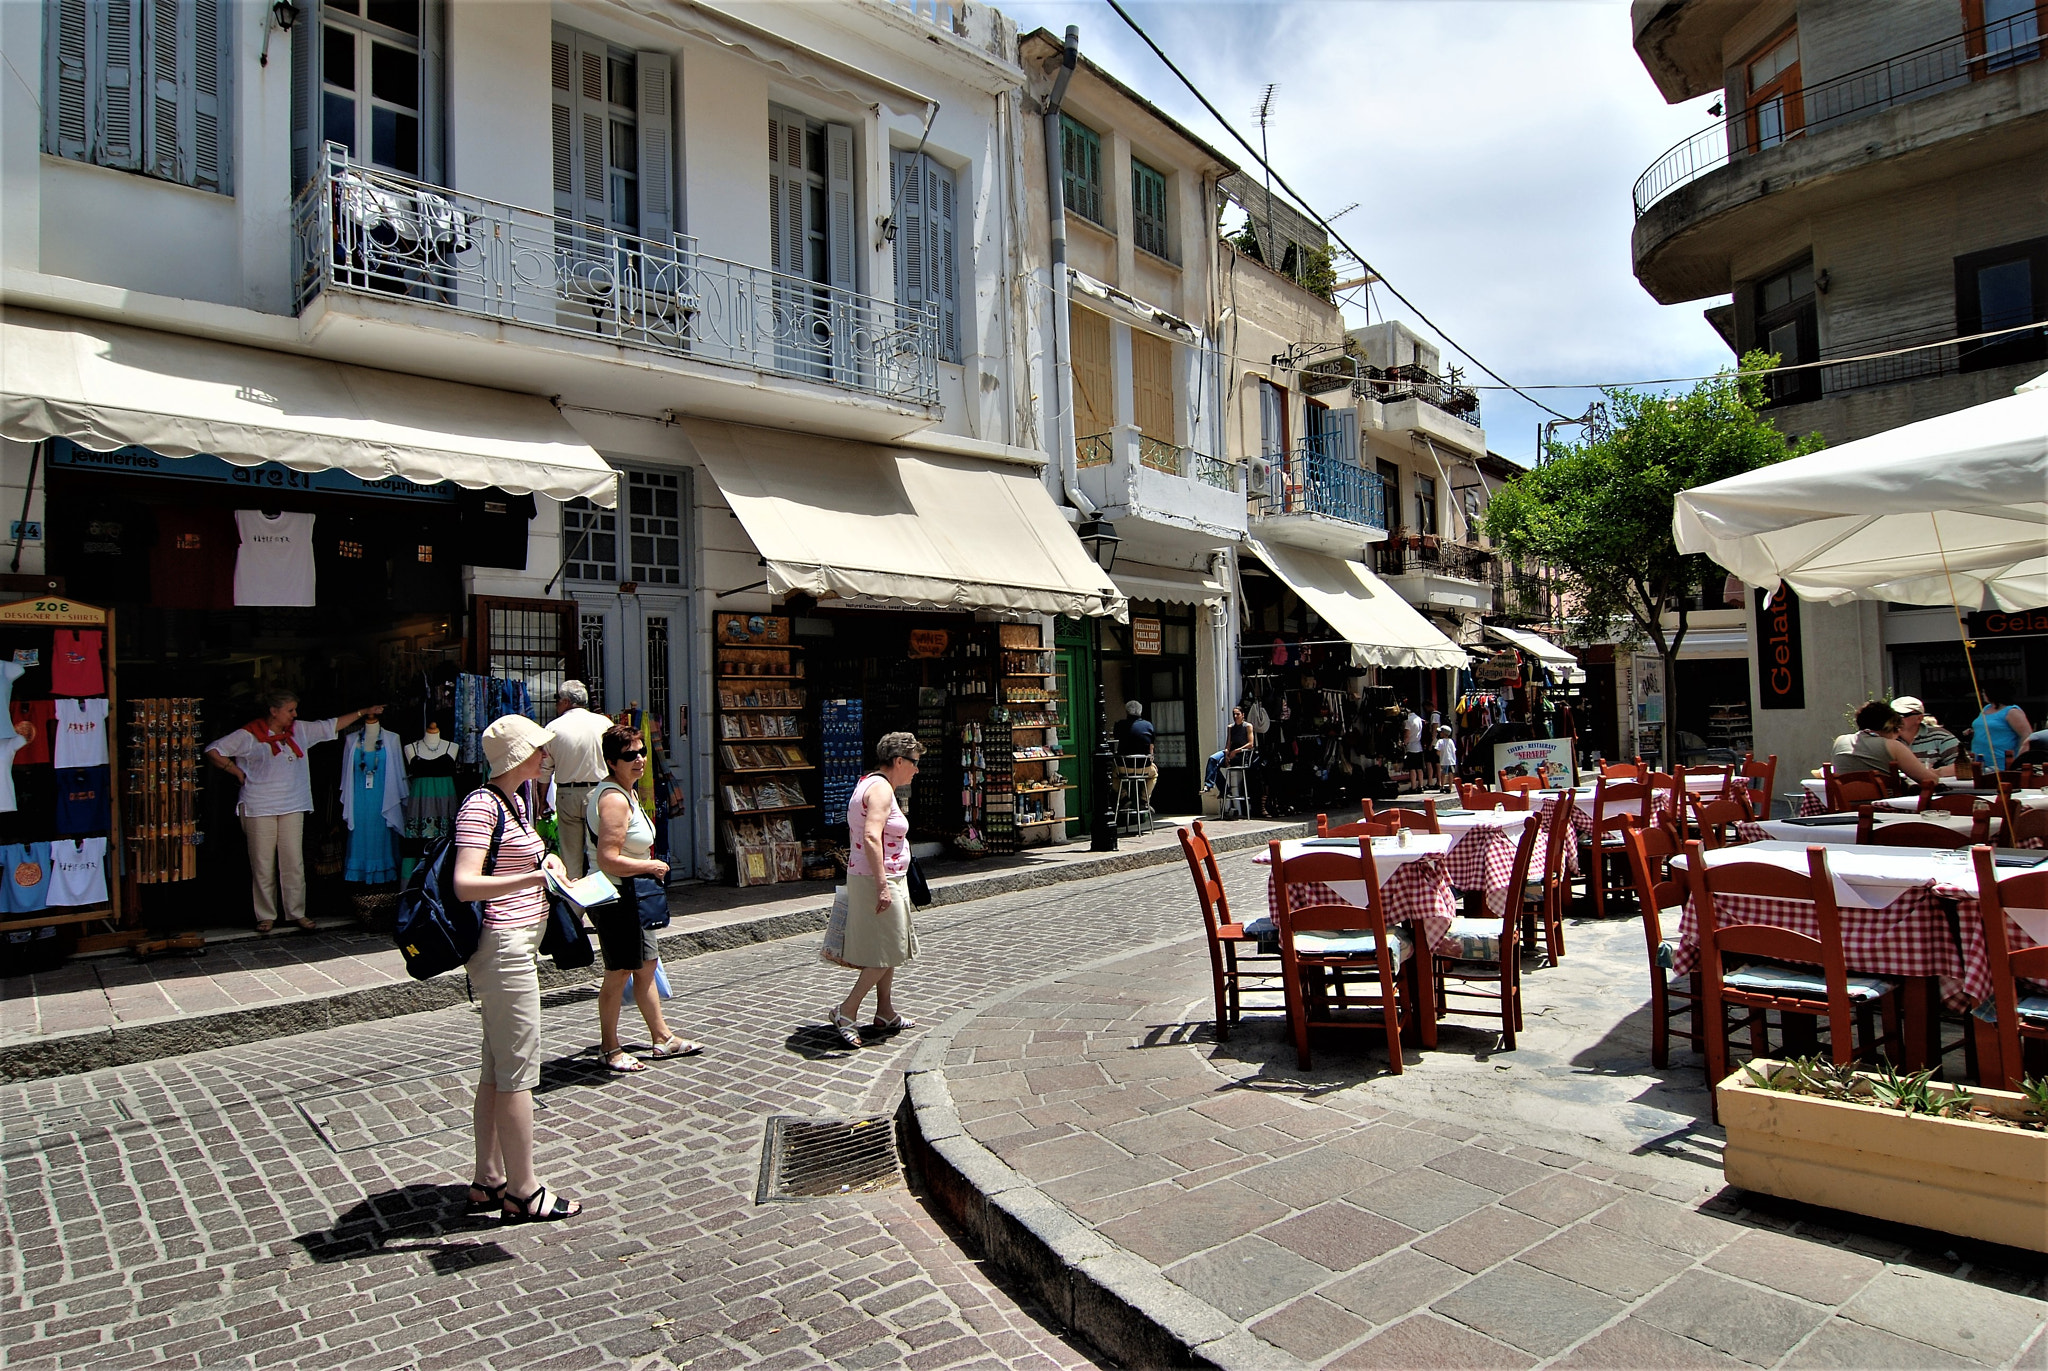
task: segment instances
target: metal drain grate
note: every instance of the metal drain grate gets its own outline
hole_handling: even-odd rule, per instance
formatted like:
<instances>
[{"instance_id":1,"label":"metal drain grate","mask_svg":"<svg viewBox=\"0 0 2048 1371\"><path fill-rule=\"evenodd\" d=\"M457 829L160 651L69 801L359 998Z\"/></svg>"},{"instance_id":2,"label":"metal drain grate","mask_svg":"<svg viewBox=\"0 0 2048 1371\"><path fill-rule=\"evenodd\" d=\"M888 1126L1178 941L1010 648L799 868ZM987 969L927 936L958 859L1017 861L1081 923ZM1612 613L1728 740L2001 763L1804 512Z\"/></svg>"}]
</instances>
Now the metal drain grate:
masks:
<instances>
[{"instance_id":1,"label":"metal drain grate","mask_svg":"<svg viewBox=\"0 0 2048 1371\"><path fill-rule=\"evenodd\" d=\"M776 1117L767 1120L756 1203L782 1202L872 1193L901 1184L901 1170L895 1147L892 1115L847 1119Z\"/></svg>"}]
</instances>

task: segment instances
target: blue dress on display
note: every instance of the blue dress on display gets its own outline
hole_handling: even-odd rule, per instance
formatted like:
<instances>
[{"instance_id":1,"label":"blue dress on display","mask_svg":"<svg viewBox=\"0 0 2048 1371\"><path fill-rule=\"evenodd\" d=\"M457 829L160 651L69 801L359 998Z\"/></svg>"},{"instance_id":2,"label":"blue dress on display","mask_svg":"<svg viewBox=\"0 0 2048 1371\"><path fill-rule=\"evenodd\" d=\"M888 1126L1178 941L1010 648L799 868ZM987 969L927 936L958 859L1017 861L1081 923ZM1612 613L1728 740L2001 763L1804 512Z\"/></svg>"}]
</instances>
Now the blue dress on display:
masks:
<instances>
[{"instance_id":1,"label":"blue dress on display","mask_svg":"<svg viewBox=\"0 0 2048 1371\"><path fill-rule=\"evenodd\" d=\"M354 810L355 822L350 831L344 874L344 881L362 883L383 883L397 880L398 875L392 834L381 812L380 801L383 791L383 748L358 748L353 751L353 774L350 778L357 801Z\"/></svg>"}]
</instances>

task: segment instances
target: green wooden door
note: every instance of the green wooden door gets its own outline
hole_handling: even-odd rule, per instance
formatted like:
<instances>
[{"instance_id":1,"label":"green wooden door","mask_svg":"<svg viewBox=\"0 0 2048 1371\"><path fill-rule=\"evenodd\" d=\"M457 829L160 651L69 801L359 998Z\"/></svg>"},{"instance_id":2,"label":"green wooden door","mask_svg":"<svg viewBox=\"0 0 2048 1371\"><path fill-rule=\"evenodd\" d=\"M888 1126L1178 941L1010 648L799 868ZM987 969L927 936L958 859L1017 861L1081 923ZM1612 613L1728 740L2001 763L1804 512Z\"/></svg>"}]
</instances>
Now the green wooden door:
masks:
<instances>
[{"instance_id":1,"label":"green wooden door","mask_svg":"<svg viewBox=\"0 0 2048 1371\"><path fill-rule=\"evenodd\" d=\"M1096 684L1093 619L1062 617L1056 620L1055 651L1056 690L1060 700L1058 716L1062 749L1067 755L1061 767L1067 781L1077 787L1068 793L1069 832L1076 835L1088 833L1092 805L1090 760L1097 744L1098 722L1095 706Z\"/></svg>"}]
</instances>

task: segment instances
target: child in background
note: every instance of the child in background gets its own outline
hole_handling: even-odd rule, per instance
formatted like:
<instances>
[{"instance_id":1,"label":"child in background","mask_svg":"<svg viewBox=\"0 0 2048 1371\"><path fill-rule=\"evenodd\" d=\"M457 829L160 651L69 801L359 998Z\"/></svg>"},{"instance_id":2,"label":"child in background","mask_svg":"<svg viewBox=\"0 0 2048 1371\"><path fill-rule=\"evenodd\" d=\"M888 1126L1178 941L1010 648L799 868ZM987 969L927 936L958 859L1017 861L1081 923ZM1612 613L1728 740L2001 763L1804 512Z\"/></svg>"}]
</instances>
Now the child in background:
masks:
<instances>
[{"instance_id":1,"label":"child in background","mask_svg":"<svg viewBox=\"0 0 2048 1371\"><path fill-rule=\"evenodd\" d=\"M1439 774L1438 785L1455 784L1458 757L1457 746L1450 725L1439 725L1435 745L1436 770Z\"/></svg>"}]
</instances>

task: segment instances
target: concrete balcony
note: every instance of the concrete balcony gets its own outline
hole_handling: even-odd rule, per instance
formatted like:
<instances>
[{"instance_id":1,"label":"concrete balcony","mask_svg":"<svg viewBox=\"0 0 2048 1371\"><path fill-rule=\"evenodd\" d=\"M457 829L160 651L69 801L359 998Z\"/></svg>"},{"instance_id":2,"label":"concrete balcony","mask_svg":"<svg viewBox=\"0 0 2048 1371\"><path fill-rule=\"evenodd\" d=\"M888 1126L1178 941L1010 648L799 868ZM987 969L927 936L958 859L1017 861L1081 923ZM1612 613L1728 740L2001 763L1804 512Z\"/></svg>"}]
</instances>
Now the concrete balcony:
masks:
<instances>
[{"instance_id":1,"label":"concrete balcony","mask_svg":"<svg viewBox=\"0 0 2048 1371\"><path fill-rule=\"evenodd\" d=\"M2016 29L2017 19L1927 45L1834 79L1786 94L1774 124L1740 111L1667 150L1635 183L1632 247L1636 278L1658 302L1677 303L1727 292L1733 287L1728 264L1744 246L1813 216L2029 155L2039 150L2048 126L2048 40Z\"/></svg>"},{"instance_id":2,"label":"concrete balcony","mask_svg":"<svg viewBox=\"0 0 2048 1371\"><path fill-rule=\"evenodd\" d=\"M1078 440L1081 489L1115 525L1126 543L1157 556L1192 555L1243 540L1248 528L1241 466L1144 434L1133 426Z\"/></svg>"},{"instance_id":3,"label":"concrete balcony","mask_svg":"<svg viewBox=\"0 0 2048 1371\"><path fill-rule=\"evenodd\" d=\"M338 351L370 352L369 364L458 371L487 366L500 383L557 394L566 372L629 405L650 404L741 422L816 425L823 431L886 440L928 427L939 417L938 314L701 253L690 236L640 237L363 168L330 143L319 173L295 199L295 301L309 331L344 335Z\"/></svg>"},{"instance_id":4,"label":"concrete balcony","mask_svg":"<svg viewBox=\"0 0 2048 1371\"><path fill-rule=\"evenodd\" d=\"M1499 613L1501 599L1498 586L1499 564L1490 550L1475 544L1411 536L1388 540L1375 549L1374 567L1381 578L1410 604L1424 609L1472 611L1483 614Z\"/></svg>"},{"instance_id":5,"label":"concrete balcony","mask_svg":"<svg viewBox=\"0 0 2048 1371\"><path fill-rule=\"evenodd\" d=\"M1439 446L1452 448L1470 457L1484 456L1487 450L1484 430L1466 418L1445 408L1435 398L1412 395L1363 405L1362 424L1363 429L1425 436ZM1475 404L1471 418L1478 417Z\"/></svg>"},{"instance_id":6,"label":"concrete balcony","mask_svg":"<svg viewBox=\"0 0 2048 1371\"><path fill-rule=\"evenodd\" d=\"M1309 445L1279 458L1261 459L1262 480L1255 468L1255 484L1250 493L1250 533L1255 539L1308 549L1348 559L1362 559L1369 545L1386 539L1385 489L1377 473L1363 469L1344 457L1325 453Z\"/></svg>"}]
</instances>

